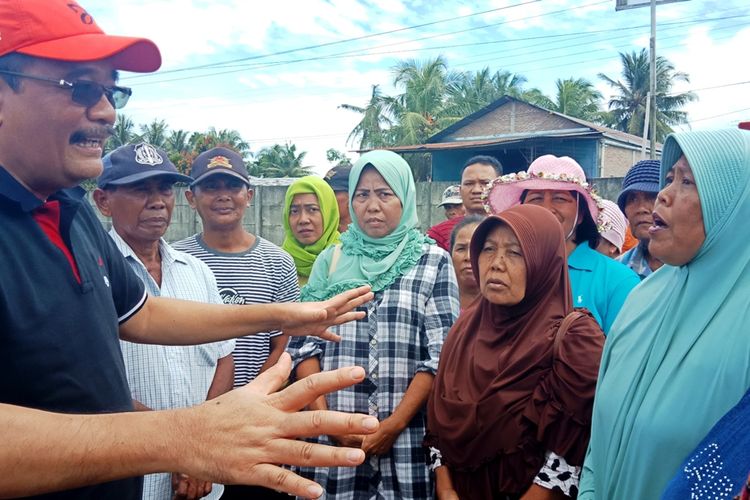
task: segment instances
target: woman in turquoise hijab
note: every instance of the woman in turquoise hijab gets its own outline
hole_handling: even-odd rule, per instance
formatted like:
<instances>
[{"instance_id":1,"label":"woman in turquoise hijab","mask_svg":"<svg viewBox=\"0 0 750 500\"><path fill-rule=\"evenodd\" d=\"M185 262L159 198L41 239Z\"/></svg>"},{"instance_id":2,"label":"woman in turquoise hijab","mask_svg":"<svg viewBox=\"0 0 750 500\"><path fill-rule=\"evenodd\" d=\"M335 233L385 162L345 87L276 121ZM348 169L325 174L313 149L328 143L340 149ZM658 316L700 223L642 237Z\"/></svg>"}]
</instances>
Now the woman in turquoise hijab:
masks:
<instances>
[{"instance_id":1,"label":"woman in turquoise hijab","mask_svg":"<svg viewBox=\"0 0 750 500\"><path fill-rule=\"evenodd\" d=\"M355 387L338 391L309 405L311 410L327 408L345 412L361 411L377 417L381 423L378 433L366 437L354 435L316 437L315 442L361 447L369 458L357 468L329 468L303 469L298 472L323 485L328 499L399 498L407 500L432 498L433 487L422 445L426 423L425 405L437 367L442 344L459 311L458 290L450 256L418 231L415 187L410 167L399 155L388 151L372 151L363 155L354 165L349 178L350 209L352 222L340 239L341 243L323 251L315 262L308 283L302 290L303 300L313 300L368 283L376 297L362 308L366 311L365 319L334 327L342 340L338 343L319 342L313 337L295 339L288 347L295 360L297 377L301 378L324 369L353 364L363 366L367 372L366 380Z\"/></svg>"},{"instance_id":2,"label":"woman in turquoise hijab","mask_svg":"<svg viewBox=\"0 0 750 500\"><path fill-rule=\"evenodd\" d=\"M595 401L591 439L580 485L579 499L629 500L659 498L683 461L723 415L738 403L750 386L750 256L745 229L750 217L750 133L738 129L679 133L669 136L664 145L661 172L663 187L656 199L649 250L666 264L642 282L627 299L605 343ZM695 476L695 492L706 494L699 498L728 498L742 486L725 484L721 470L721 450L716 450L711 468Z\"/></svg>"},{"instance_id":3,"label":"woman in turquoise hijab","mask_svg":"<svg viewBox=\"0 0 750 500\"><path fill-rule=\"evenodd\" d=\"M300 285L304 285L307 281L312 269L313 264L319 254L327 247L338 242L340 234L338 230L339 220L338 206L334 192L325 180L316 176L307 176L298 179L290 185L286 192L283 216L283 224L285 232L285 238L281 247L292 256L297 270Z\"/></svg>"}]
</instances>

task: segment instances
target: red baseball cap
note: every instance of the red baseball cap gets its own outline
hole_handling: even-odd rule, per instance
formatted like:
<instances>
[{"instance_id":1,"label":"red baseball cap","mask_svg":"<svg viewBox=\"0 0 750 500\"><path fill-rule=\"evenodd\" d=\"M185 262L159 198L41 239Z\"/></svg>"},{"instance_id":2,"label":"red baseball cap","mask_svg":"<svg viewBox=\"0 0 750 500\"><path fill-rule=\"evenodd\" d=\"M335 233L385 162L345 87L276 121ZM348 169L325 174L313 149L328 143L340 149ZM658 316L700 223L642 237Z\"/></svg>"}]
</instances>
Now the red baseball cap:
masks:
<instances>
[{"instance_id":1,"label":"red baseball cap","mask_svg":"<svg viewBox=\"0 0 750 500\"><path fill-rule=\"evenodd\" d=\"M161 55L156 45L148 39L107 35L97 26L92 17L86 10L73 0L0 0L0 56L15 52L32 56L62 61L81 62L111 59L116 69L137 72L153 72L161 66Z\"/></svg>"}]
</instances>

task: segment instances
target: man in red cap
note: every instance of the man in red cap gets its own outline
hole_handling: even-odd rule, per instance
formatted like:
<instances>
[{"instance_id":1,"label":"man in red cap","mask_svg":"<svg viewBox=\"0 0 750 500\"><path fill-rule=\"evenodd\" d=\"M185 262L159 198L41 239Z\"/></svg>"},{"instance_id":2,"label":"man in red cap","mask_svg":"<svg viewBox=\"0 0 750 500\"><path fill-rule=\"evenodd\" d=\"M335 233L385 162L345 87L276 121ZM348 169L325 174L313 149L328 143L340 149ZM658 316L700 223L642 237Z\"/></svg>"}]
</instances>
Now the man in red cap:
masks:
<instances>
[{"instance_id":1,"label":"man in red cap","mask_svg":"<svg viewBox=\"0 0 750 500\"><path fill-rule=\"evenodd\" d=\"M24 496L59 491L44 498L139 499L143 473L178 471L216 483L255 483L312 498L323 494L319 486L275 465L355 466L365 459L361 450L310 445L295 438L323 434L372 433L378 425L372 417L321 412L296 412L323 394L363 380L362 368L349 368L322 374L278 392L292 366L288 356L252 383L194 408L134 413L118 339L136 342L181 345L224 340L253 331L281 330L290 335L314 334L335 341L327 327L363 316L351 310L372 298L365 287L321 303L235 307L182 301L147 295L142 281L134 274L97 220L77 183L102 173L102 144L112 132L116 109L125 105L132 91L116 84L118 70L155 71L162 61L157 47L146 39L106 36L83 7L71 0L0 0L0 226L3 230L0 266L0 425L3 441L0 462L0 497ZM159 159L145 151L139 161L150 166Z\"/></svg>"}]
</instances>

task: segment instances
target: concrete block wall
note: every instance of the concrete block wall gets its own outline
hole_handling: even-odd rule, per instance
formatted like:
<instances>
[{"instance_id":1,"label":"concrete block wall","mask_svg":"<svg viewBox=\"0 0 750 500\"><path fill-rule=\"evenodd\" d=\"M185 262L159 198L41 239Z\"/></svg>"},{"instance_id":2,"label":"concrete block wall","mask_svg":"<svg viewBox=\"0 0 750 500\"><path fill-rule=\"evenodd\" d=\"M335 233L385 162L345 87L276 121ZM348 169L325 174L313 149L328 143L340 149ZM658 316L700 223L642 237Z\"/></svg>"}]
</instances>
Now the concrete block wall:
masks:
<instances>
[{"instance_id":1,"label":"concrete block wall","mask_svg":"<svg viewBox=\"0 0 750 500\"><path fill-rule=\"evenodd\" d=\"M252 233L263 237L278 245L282 243L284 235L282 221L283 203L286 190L286 186L257 186L253 197L244 217L244 226ZM444 189L454 183L448 182L420 182L416 184L417 198L417 211L420 222L420 229L424 231L431 226L445 220L444 210L438 206ZM165 237L170 242L177 241L201 231L201 222L197 214L188 204L184 195L185 188L177 188L175 208L172 214L172 221ZM622 178L603 178L591 180L599 194L608 199L615 200L620 190ZM94 208L107 231L111 226L110 220L100 215ZM89 200L94 204L89 192Z\"/></svg>"}]
</instances>

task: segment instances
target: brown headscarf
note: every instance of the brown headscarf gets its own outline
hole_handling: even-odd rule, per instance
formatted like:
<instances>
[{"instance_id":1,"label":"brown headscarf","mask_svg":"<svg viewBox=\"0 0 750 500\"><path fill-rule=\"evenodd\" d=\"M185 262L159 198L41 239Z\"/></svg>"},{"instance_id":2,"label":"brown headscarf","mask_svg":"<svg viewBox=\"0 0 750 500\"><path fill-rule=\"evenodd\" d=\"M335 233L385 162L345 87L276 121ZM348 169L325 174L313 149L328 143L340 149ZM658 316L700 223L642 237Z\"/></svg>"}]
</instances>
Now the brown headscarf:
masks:
<instances>
[{"instance_id":1,"label":"brown headscarf","mask_svg":"<svg viewBox=\"0 0 750 500\"><path fill-rule=\"evenodd\" d=\"M461 498L492 498L499 493L518 494L526 491L543 464L545 451L552 450L572 464L581 466L587 446L594 392L604 337L596 321L589 314L577 320L569 328L558 351L553 354L553 342L562 319L573 310L562 228L556 218L546 209L530 205L519 205L486 220L475 230L470 249L474 273L479 283L478 258L489 231L501 223L509 226L520 242L527 270L525 297L515 306L494 305L483 297L464 311L449 333L441 354L440 364L428 404L428 435L425 443L440 449L444 464L451 468L454 484Z\"/></svg>"}]
</instances>

